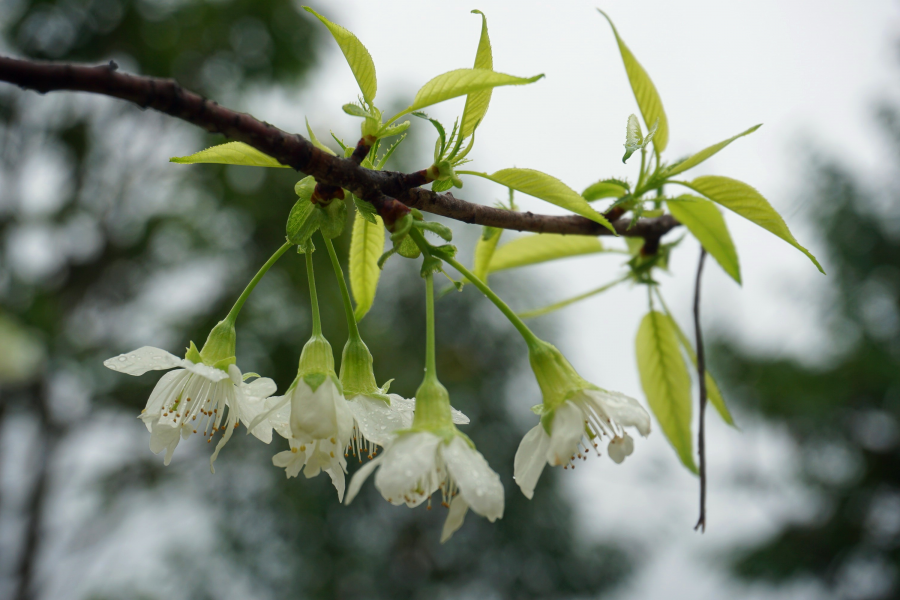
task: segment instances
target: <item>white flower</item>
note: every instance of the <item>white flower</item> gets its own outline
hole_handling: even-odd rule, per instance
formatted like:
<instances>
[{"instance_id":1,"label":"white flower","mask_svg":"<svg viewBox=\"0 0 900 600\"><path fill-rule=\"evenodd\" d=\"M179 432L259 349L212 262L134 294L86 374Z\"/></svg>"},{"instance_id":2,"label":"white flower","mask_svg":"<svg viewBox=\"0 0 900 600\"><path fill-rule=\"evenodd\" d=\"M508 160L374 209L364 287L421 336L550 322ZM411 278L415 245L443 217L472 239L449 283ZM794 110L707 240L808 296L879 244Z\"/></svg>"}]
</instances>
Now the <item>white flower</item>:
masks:
<instances>
[{"instance_id":1,"label":"white flower","mask_svg":"<svg viewBox=\"0 0 900 600\"><path fill-rule=\"evenodd\" d=\"M609 457L616 463L620 463L633 452L634 445L631 437L624 431L624 427L635 427L643 437L650 433L650 417L646 410L634 399L620 393L593 388L586 388L578 391L561 405L545 414L544 419L523 437L515 457L514 468L514 478L526 497L532 498L535 487L546 463L552 466L565 465L564 469L577 458L586 458L590 446L597 449L597 441L604 436L611 438L608 448ZM549 434L543 422L548 422Z\"/></svg>"},{"instance_id":2,"label":"white flower","mask_svg":"<svg viewBox=\"0 0 900 600\"><path fill-rule=\"evenodd\" d=\"M223 434L210 459L211 470L220 450L228 441L240 421L248 425L253 418L273 405L271 395L276 389L274 382L267 378L259 378L248 384L244 382L240 370L233 364L228 365L227 371L178 357L158 348L146 346L107 360L103 364L112 370L137 376L152 370L176 369L164 375L156 385L140 417L151 433L150 448L155 453L166 451L164 464L168 465L179 440L200 432L210 443L216 431ZM279 424L279 418L286 419L276 411L253 428L252 433L266 443L271 441L273 426L285 427Z\"/></svg>"},{"instance_id":3,"label":"white flower","mask_svg":"<svg viewBox=\"0 0 900 600\"><path fill-rule=\"evenodd\" d=\"M355 426L350 446L351 452L361 460L364 454L371 459L377 452L377 447L386 445L395 431L412 428L415 411L415 398L407 399L395 394L379 395L361 393L347 399L355 420ZM469 418L459 411L451 407L451 419L454 424L469 424ZM384 398L389 398L390 404L386 402Z\"/></svg>"},{"instance_id":4,"label":"white flower","mask_svg":"<svg viewBox=\"0 0 900 600\"><path fill-rule=\"evenodd\" d=\"M281 434L290 439L291 450L278 453L273 458L273 465L284 468L288 478L297 476L302 468L307 478L313 477L324 471L329 474L341 500L344 492L346 467L345 450L350 443L354 428L354 418L347 401L343 396L340 384L334 375L314 375L305 377L298 377L293 386L285 396L272 399L274 414L290 406L289 431ZM272 418L261 414L262 418Z\"/></svg>"},{"instance_id":5,"label":"white flower","mask_svg":"<svg viewBox=\"0 0 900 600\"><path fill-rule=\"evenodd\" d=\"M396 505L404 504L414 507L429 499L432 494L440 489L443 505L450 508L443 530L441 541L446 541L460 527L469 508L492 521L502 517L504 508L504 491L498 475L490 467L482 455L457 431L449 436L426 430L400 432L389 441L382 455L368 462L352 477L347 496L348 505L359 491L364 481L376 468L380 467L375 477L375 486L386 500Z\"/></svg>"}]
</instances>

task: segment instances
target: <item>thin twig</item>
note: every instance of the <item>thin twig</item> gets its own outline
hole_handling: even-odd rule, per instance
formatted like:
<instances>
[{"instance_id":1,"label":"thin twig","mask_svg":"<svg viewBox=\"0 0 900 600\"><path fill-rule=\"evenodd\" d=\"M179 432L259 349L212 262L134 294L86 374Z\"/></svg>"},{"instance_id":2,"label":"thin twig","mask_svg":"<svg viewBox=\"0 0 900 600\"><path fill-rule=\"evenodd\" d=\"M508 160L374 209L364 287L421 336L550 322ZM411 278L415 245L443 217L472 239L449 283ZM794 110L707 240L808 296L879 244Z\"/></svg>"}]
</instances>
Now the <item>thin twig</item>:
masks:
<instances>
[{"instance_id":1,"label":"thin twig","mask_svg":"<svg viewBox=\"0 0 900 600\"><path fill-rule=\"evenodd\" d=\"M705 533L706 519L706 463L705 440L705 413L707 402L705 356L702 336L700 316L701 278L707 251L702 247L696 275L694 304L693 308L695 329L697 362L700 396L698 443L700 491L700 511L698 521L694 529Z\"/></svg>"},{"instance_id":2,"label":"thin twig","mask_svg":"<svg viewBox=\"0 0 900 600\"><path fill-rule=\"evenodd\" d=\"M314 176L324 191L343 188L362 198L383 195L424 211L465 222L521 231L595 236L612 234L606 228L584 217L545 215L508 211L465 201L448 194L439 194L420 187L429 181L425 170L409 173L365 169L353 160L329 155L298 134L289 133L244 113L236 112L183 88L175 80L131 75L120 71L112 65L93 66L26 60L0 56L0 80L42 93L57 91L81 91L119 98L191 123L206 130L247 144L304 174ZM619 219L614 223L617 234L630 237L657 238L680 224L670 214L658 218L642 219L630 229L628 219Z\"/></svg>"}]
</instances>

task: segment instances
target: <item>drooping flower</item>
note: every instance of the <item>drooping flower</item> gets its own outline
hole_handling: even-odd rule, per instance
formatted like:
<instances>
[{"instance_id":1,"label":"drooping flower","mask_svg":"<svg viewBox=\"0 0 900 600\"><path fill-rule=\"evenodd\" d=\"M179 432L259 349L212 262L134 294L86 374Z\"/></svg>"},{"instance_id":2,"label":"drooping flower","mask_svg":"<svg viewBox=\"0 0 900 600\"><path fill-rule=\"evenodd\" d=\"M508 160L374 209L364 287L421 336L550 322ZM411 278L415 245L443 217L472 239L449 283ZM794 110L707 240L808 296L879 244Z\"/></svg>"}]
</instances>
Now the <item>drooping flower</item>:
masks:
<instances>
[{"instance_id":1,"label":"drooping flower","mask_svg":"<svg viewBox=\"0 0 900 600\"><path fill-rule=\"evenodd\" d=\"M523 437L515 457L514 474L515 480L526 497L532 498L535 487L545 465L568 467L577 458L585 459L591 448L599 454L599 441L605 437L610 439L607 451L613 462L620 463L633 452L634 441L623 428L634 427L643 437L650 433L650 417L646 410L634 399L618 392L604 390L584 380L558 350L548 343L537 340L529 343L529 356L531 365L542 391L543 403L536 408L542 421Z\"/></svg>"},{"instance_id":2,"label":"drooping flower","mask_svg":"<svg viewBox=\"0 0 900 600\"><path fill-rule=\"evenodd\" d=\"M137 376L152 370L174 369L163 376L154 388L140 417L151 434L150 449L157 454L165 450L164 464L168 466L179 441L200 432L210 443L217 432L222 434L210 459L210 468L214 473L214 463L220 451L229 440L238 424L242 422L247 426L261 413L268 412L273 405L271 395L276 389L274 382L267 378L259 378L247 384L240 370L234 363L235 334L233 324L227 320L219 323L211 332L202 350L198 351L192 341L183 360L161 349L148 346L106 360L103 365L115 371ZM271 440L273 427L283 429L286 424L285 415L274 411L255 424L251 433L268 444Z\"/></svg>"}]
</instances>

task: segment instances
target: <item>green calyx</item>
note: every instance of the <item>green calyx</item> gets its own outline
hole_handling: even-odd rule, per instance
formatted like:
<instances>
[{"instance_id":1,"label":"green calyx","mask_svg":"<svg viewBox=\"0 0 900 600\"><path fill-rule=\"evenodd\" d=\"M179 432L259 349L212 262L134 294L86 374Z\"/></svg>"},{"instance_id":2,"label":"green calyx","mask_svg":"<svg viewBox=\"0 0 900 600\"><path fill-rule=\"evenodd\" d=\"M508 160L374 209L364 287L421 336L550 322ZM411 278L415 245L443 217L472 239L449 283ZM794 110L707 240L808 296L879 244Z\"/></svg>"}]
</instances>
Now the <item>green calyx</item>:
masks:
<instances>
[{"instance_id":1,"label":"green calyx","mask_svg":"<svg viewBox=\"0 0 900 600\"><path fill-rule=\"evenodd\" d=\"M529 341L529 361L542 392L544 409L542 416L542 423L546 422L544 427L549 427L549 421L552 421L553 411L568 399L578 392L584 389L595 389L597 388L582 378L557 348L546 342L539 340Z\"/></svg>"},{"instance_id":2,"label":"green calyx","mask_svg":"<svg viewBox=\"0 0 900 600\"><path fill-rule=\"evenodd\" d=\"M314 334L304 346L299 360L298 373L298 378L304 378L305 381L307 376L320 374L326 377L330 376L336 378L332 346L322 334Z\"/></svg>"},{"instance_id":3,"label":"green calyx","mask_svg":"<svg viewBox=\"0 0 900 600\"><path fill-rule=\"evenodd\" d=\"M363 395L384 400L389 404L390 402L383 390L378 387L375 379L373 367L373 357L362 339L350 337L345 345L343 350L340 371L340 380L346 397L351 398L358 395Z\"/></svg>"},{"instance_id":4,"label":"green calyx","mask_svg":"<svg viewBox=\"0 0 900 600\"><path fill-rule=\"evenodd\" d=\"M236 333L233 320L227 318L218 323L210 332L201 350L197 351L196 347L192 341L184 358L195 363L200 363L227 371L228 366L235 363Z\"/></svg>"},{"instance_id":5,"label":"green calyx","mask_svg":"<svg viewBox=\"0 0 900 600\"><path fill-rule=\"evenodd\" d=\"M415 413L413 423L413 429L420 430L438 431L449 427L455 430L451 415L449 394L447 390L438 380L436 376L426 377L416 392Z\"/></svg>"}]
</instances>

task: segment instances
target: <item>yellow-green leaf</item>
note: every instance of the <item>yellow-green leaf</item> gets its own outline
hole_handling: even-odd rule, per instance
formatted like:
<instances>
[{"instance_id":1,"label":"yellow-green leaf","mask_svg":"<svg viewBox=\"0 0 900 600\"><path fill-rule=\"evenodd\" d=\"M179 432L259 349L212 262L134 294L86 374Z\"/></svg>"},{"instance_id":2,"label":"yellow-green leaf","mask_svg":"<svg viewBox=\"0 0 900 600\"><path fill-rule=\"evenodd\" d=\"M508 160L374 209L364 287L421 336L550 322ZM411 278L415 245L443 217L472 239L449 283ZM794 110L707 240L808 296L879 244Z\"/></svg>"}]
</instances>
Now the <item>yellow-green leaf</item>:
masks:
<instances>
[{"instance_id":1,"label":"yellow-green leaf","mask_svg":"<svg viewBox=\"0 0 900 600\"><path fill-rule=\"evenodd\" d=\"M470 93L467 97L460 128L460 138L464 139L473 134L476 128L487 112L492 93L491 89ZM475 69L493 70L492 50L488 32L486 17L479 9L471 11L482 16L482 28L474 64Z\"/></svg>"},{"instance_id":2,"label":"yellow-green leaf","mask_svg":"<svg viewBox=\"0 0 900 600\"><path fill-rule=\"evenodd\" d=\"M486 283L489 271L489 267L497 246L502 234L502 229L485 227L485 234L480 236L476 245L474 256L473 274Z\"/></svg>"},{"instance_id":3,"label":"yellow-green leaf","mask_svg":"<svg viewBox=\"0 0 900 600\"><path fill-rule=\"evenodd\" d=\"M501 246L494 252L487 269L487 273L493 273L498 271L570 257L603 252L604 248L600 240L595 237L583 236L566 236L558 234L532 234L514 240Z\"/></svg>"},{"instance_id":4,"label":"yellow-green leaf","mask_svg":"<svg viewBox=\"0 0 900 600\"><path fill-rule=\"evenodd\" d=\"M705 368L705 377L707 392L707 399L715 408L725 422L731 426L736 427L732 416L725 403L724 399L716 382L712 376L708 368ZM691 343L672 316L667 311L667 317L681 344L695 368L697 367L697 356Z\"/></svg>"},{"instance_id":5,"label":"yellow-green leaf","mask_svg":"<svg viewBox=\"0 0 900 600\"><path fill-rule=\"evenodd\" d=\"M631 274L584 293L575 296L559 302L534 310L518 313L518 316L523 319L528 319L542 316L563 308L580 301L602 293L614 287L629 278Z\"/></svg>"},{"instance_id":6,"label":"yellow-green leaf","mask_svg":"<svg viewBox=\"0 0 900 600\"><path fill-rule=\"evenodd\" d=\"M354 34L346 29L330 21L309 7L302 7L307 11L317 17L330 31L345 57L355 77L367 103L372 104L377 91L377 83L374 63L370 54L366 48Z\"/></svg>"},{"instance_id":7,"label":"yellow-green leaf","mask_svg":"<svg viewBox=\"0 0 900 600\"><path fill-rule=\"evenodd\" d=\"M486 69L467 69L463 68L451 71L435 77L423 86L417 93L411 106L392 119L392 121L404 114L457 97L501 86L530 84L542 78L543 74L528 78L523 78L505 74Z\"/></svg>"},{"instance_id":8,"label":"yellow-green leaf","mask_svg":"<svg viewBox=\"0 0 900 600\"><path fill-rule=\"evenodd\" d=\"M356 306L354 313L356 320L360 321L370 309L374 301L381 270L378 266L378 260L384 251L385 232L381 217L375 216L376 223L369 222L357 211L355 218L352 233L349 261L350 279L351 287Z\"/></svg>"},{"instance_id":9,"label":"yellow-green leaf","mask_svg":"<svg viewBox=\"0 0 900 600\"><path fill-rule=\"evenodd\" d=\"M614 33L631 86L643 118L644 122L648 129L659 119L658 128L653 139L653 143L657 153L662 152L667 146L669 134L667 118L659 95L650 77L620 37L614 24L605 12L599 11L608 21Z\"/></svg>"},{"instance_id":10,"label":"yellow-green leaf","mask_svg":"<svg viewBox=\"0 0 900 600\"><path fill-rule=\"evenodd\" d=\"M615 230L608 220L590 206L584 198L561 181L545 173L531 169L511 168L498 171L491 175L484 173L457 170L457 174L468 174L482 177L521 192L549 202L601 224L615 234Z\"/></svg>"},{"instance_id":11,"label":"yellow-green leaf","mask_svg":"<svg viewBox=\"0 0 900 600\"><path fill-rule=\"evenodd\" d=\"M181 164L189 164L206 163L281 168L290 168L288 165L283 165L273 158L242 142L230 142L211 147L188 156L170 158L170 162Z\"/></svg>"},{"instance_id":12,"label":"yellow-green leaf","mask_svg":"<svg viewBox=\"0 0 900 600\"><path fill-rule=\"evenodd\" d=\"M607 198L620 198L626 194L627 190L622 186L605 180L601 180L591 185L582 192L582 197L589 202L600 199Z\"/></svg>"},{"instance_id":13,"label":"yellow-green leaf","mask_svg":"<svg viewBox=\"0 0 900 600\"><path fill-rule=\"evenodd\" d=\"M667 199L666 203L671 214L692 233L706 250L735 281L741 283L740 267L737 252L724 219L715 204L703 198L687 195L674 199Z\"/></svg>"},{"instance_id":14,"label":"yellow-green leaf","mask_svg":"<svg viewBox=\"0 0 900 600\"><path fill-rule=\"evenodd\" d=\"M745 183L730 178L719 176L704 176L695 179L689 183L681 183L746 218L784 240L805 254L823 274L825 273L818 261L805 247L801 246L790 231L783 219L771 205L757 190Z\"/></svg>"},{"instance_id":15,"label":"yellow-green leaf","mask_svg":"<svg viewBox=\"0 0 900 600\"><path fill-rule=\"evenodd\" d=\"M741 133L738 134L728 139L713 145L693 155L682 161L671 166L664 171L663 176L668 177L675 175L690 169L706 160L737 139L754 132L763 124L758 124Z\"/></svg>"},{"instance_id":16,"label":"yellow-green leaf","mask_svg":"<svg viewBox=\"0 0 900 600\"><path fill-rule=\"evenodd\" d=\"M690 376L680 350L677 336L668 317L658 311L652 311L644 317L639 327L636 340L636 351L641 383L649 404L664 433L676 451L682 463L693 472L698 472L694 461L691 428L691 385Z\"/></svg>"}]
</instances>

